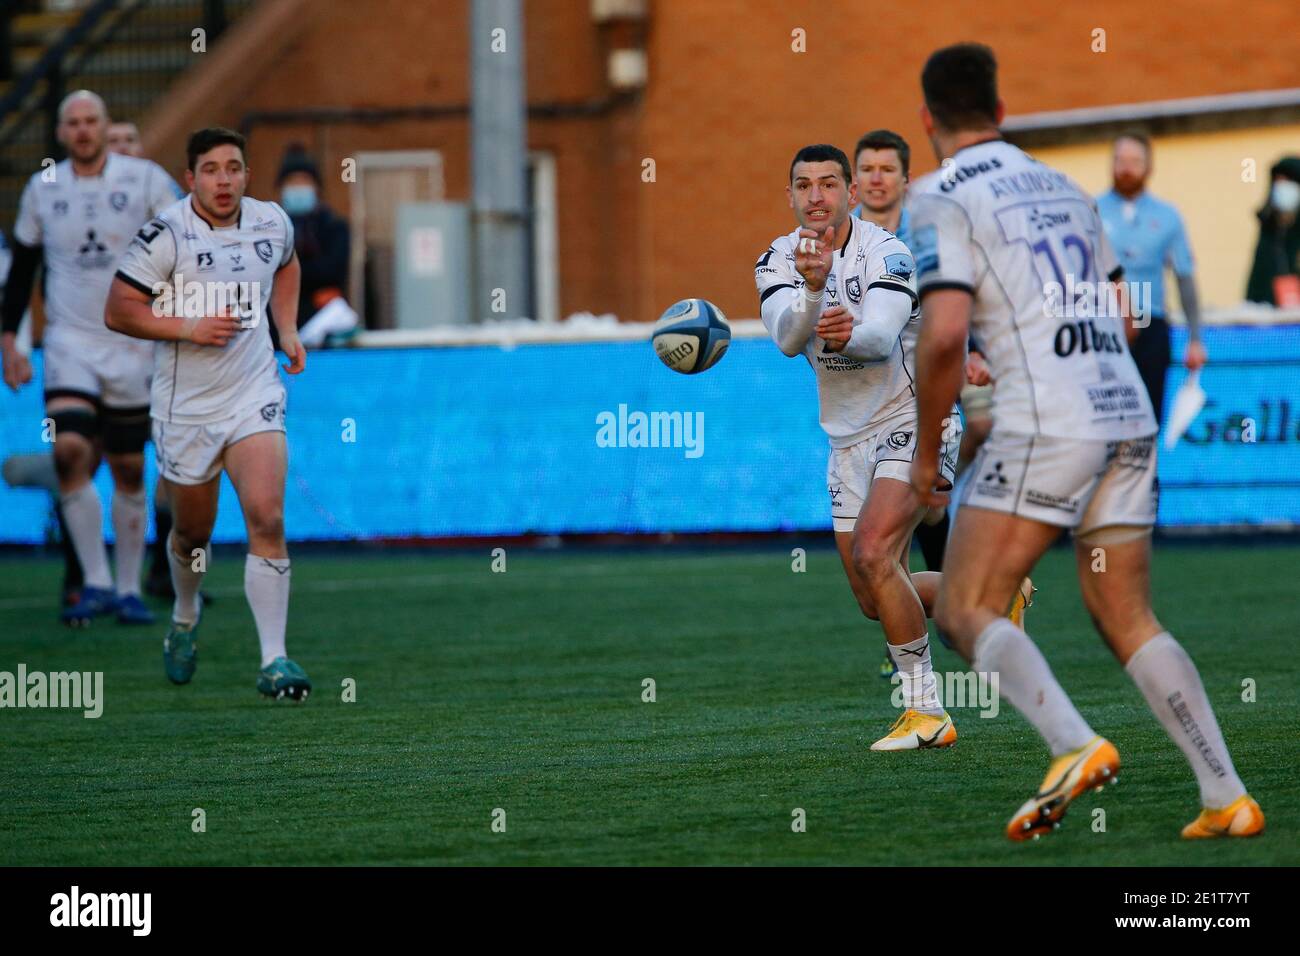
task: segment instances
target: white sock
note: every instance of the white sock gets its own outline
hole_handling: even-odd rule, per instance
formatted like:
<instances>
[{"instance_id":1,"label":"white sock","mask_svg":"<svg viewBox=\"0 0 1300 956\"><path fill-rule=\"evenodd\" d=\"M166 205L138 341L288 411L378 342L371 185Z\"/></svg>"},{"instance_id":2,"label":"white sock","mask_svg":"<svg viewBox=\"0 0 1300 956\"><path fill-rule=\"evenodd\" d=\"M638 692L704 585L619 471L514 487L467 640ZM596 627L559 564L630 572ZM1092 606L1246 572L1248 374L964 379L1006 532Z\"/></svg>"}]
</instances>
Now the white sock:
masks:
<instances>
[{"instance_id":1,"label":"white sock","mask_svg":"<svg viewBox=\"0 0 1300 956\"><path fill-rule=\"evenodd\" d=\"M887 645L889 653L899 673L903 695L904 707L934 716L940 716L944 713L936 692L936 680L932 668L928 633L913 641L902 645Z\"/></svg>"},{"instance_id":2,"label":"white sock","mask_svg":"<svg viewBox=\"0 0 1300 956\"><path fill-rule=\"evenodd\" d=\"M204 571L194 571L194 564L197 559L193 557L183 558L177 555L174 549L174 534L169 536L167 543L167 551L175 597L172 615L174 621L185 624L197 623L200 613L199 589L210 557L210 545L204 547L203 563Z\"/></svg>"},{"instance_id":3,"label":"white sock","mask_svg":"<svg viewBox=\"0 0 1300 956\"><path fill-rule=\"evenodd\" d=\"M246 596L254 617L260 643L263 668L279 657L286 656L286 630L290 588L290 561L287 557L278 559L262 557L249 553L246 559L244 582Z\"/></svg>"},{"instance_id":4,"label":"white sock","mask_svg":"<svg viewBox=\"0 0 1300 956\"><path fill-rule=\"evenodd\" d=\"M1238 776L1194 663L1183 647L1167 632L1161 632L1146 643L1131 657L1125 668L1146 698L1153 712L1189 761L1198 781L1203 807L1224 808L1247 792Z\"/></svg>"},{"instance_id":5,"label":"white sock","mask_svg":"<svg viewBox=\"0 0 1300 956\"><path fill-rule=\"evenodd\" d=\"M82 487L61 497L61 505L70 537L83 570L85 586L111 590L113 586L103 534L103 509L101 497L92 481Z\"/></svg>"},{"instance_id":6,"label":"white sock","mask_svg":"<svg viewBox=\"0 0 1300 956\"><path fill-rule=\"evenodd\" d=\"M119 595L140 595L140 579L145 547L145 526L147 522L145 493L142 489L134 494L128 494L116 489L111 504L111 515L115 538L115 555L117 587Z\"/></svg>"},{"instance_id":7,"label":"white sock","mask_svg":"<svg viewBox=\"0 0 1300 956\"><path fill-rule=\"evenodd\" d=\"M1006 618L997 618L975 640L972 666L981 674L998 674L1000 695L1015 707L1038 731L1047 743L1054 758L1086 745L1095 735L1054 677L1046 661L1032 640Z\"/></svg>"}]
</instances>

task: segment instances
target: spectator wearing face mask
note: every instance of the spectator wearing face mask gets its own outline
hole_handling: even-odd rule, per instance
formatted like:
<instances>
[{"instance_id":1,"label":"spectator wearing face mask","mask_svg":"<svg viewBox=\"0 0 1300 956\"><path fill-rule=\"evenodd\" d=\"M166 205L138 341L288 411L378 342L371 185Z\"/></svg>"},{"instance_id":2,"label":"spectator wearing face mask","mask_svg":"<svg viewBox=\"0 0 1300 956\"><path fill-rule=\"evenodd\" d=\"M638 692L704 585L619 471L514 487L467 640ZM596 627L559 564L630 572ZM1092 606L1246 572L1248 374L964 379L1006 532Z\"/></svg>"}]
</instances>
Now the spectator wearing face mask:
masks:
<instances>
[{"instance_id":1,"label":"spectator wearing face mask","mask_svg":"<svg viewBox=\"0 0 1300 956\"><path fill-rule=\"evenodd\" d=\"M329 334L344 334L356 328L357 315L346 303L345 291L347 286L350 254L350 231L347 223L320 200L321 177L317 165L301 145L294 144L286 151L277 180L280 204L292 220L295 234L295 248L301 263L302 273L298 320L301 341L309 348L319 347Z\"/></svg>"},{"instance_id":2,"label":"spectator wearing face mask","mask_svg":"<svg viewBox=\"0 0 1300 956\"><path fill-rule=\"evenodd\" d=\"M1257 215L1260 221L1260 234L1245 297L1250 301L1273 304L1278 307L1300 308L1300 192L1300 157L1288 156L1277 162L1271 169L1271 184L1268 200Z\"/></svg>"}]
</instances>

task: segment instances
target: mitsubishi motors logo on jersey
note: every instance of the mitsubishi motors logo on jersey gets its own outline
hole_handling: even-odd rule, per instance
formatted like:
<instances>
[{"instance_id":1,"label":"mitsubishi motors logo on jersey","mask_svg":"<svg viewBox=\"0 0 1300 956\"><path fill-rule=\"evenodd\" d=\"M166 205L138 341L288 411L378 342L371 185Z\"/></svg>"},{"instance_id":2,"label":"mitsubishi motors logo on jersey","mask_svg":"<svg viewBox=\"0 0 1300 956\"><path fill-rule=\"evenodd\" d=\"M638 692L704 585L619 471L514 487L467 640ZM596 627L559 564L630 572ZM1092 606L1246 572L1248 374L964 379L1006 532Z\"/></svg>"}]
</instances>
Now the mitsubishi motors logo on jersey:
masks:
<instances>
[{"instance_id":1,"label":"mitsubishi motors logo on jersey","mask_svg":"<svg viewBox=\"0 0 1300 956\"><path fill-rule=\"evenodd\" d=\"M101 270L109 268L113 263L113 258L109 253L107 246L99 240L94 229L88 229L85 241L78 247L78 264L81 268L89 270Z\"/></svg>"}]
</instances>

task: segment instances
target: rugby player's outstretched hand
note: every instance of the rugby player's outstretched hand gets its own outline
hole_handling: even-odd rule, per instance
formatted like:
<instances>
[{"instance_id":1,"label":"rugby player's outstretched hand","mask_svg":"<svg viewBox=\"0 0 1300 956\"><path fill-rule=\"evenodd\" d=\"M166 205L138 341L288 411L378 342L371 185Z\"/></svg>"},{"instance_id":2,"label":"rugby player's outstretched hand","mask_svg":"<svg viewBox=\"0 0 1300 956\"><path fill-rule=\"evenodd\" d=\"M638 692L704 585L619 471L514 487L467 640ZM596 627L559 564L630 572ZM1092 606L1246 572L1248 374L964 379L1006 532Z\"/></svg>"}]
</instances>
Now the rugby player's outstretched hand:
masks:
<instances>
[{"instance_id":1,"label":"rugby player's outstretched hand","mask_svg":"<svg viewBox=\"0 0 1300 956\"><path fill-rule=\"evenodd\" d=\"M290 360L289 364L282 366L290 374L298 374L304 370L306 362L306 348L301 342L296 331L286 334L283 330L280 334L280 343L282 351Z\"/></svg>"},{"instance_id":2,"label":"rugby player's outstretched hand","mask_svg":"<svg viewBox=\"0 0 1300 956\"><path fill-rule=\"evenodd\" d=\"M810 228L804 227L799 230L795 261L795 268L803 278L808 289L815 293L824 289L828 275L833 265L834 229L829 226L819 239L817 232Z\"/></svg>"},{"instance_id":3,"label":"rugby player's outstretched hand","mask_svg":"<svg viewBox=\"0 0 1300 956\"><path fill-rule=\"evenodd\" d=\"M226 312L201 318L195 323L188 336L189 340L196 344L221 347L225 346L231 337L240 330L240 320L228 310Z\"/></svg>"}]
</instances>

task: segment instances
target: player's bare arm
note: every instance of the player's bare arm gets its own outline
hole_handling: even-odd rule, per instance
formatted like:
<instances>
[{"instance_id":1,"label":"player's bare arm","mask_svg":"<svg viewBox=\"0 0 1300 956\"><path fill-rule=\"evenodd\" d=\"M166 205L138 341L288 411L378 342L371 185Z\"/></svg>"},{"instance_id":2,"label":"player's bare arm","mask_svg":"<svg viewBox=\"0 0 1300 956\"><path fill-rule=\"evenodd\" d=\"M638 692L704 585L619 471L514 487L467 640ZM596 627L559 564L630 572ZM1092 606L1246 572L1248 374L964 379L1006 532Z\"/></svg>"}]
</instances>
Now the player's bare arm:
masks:
<instances>
[{"instance_id":1,"label":"player's bare arm","mask_svg":"<svg viewBox=\"0 0 1300 956\"><path fill-rule=\"evenodd\" d=\"M14 391L32 379L32 369L29 358L17 348L16 335L24 313L30 300L36 274L41 258L41 250L16 241L13 261L8 276L0 312L0 358L3 362L3 379L5 384Z\"/></svg>"},{"instance_id":2,"label":"player's bare arm","mask_svg":"<svg viewBox=\"0 0 1300 956\"><path fill-rule=\"evenodd\" d=\"M169 341L189 341L195 344L220 347L226 345L232 336L239 331L239 320L231 313L194 318L187 318L155 314L153 298L119 278L114 278L105 310L105 324L110 329L136 338Z\"/></svg>"},{"instance_id":3,"label":"player's bare arm","mask_svg":"<svg viewBox=\"0 0 1300 956\"><path fill-rule=\"evenodd\" d=\"M934 507L944 504L948 496L935 491L938 473L938 457L943 435L944 420L951 415L964 378L965 348L973 299L969 292L956 289L940 289L930 293L924 300L922 325L916 349L918 422L917 448L911 471L912 485L924 504Z\"/></svg>"},{"instance_id":4,"label":"player's bare arm","mask_svg":"<svg viewBox=\"0 0 1300 956\"><path fill-rule=\"evenodd\" d=\"M306 350L299 338L296 322L301 276L301 265L295 252L289 262L276 271L270 302L279 337L281 348L290 361L284 368L291 374L297 374L304 370L306 361Z\"/></svg>"}]
</instances>

